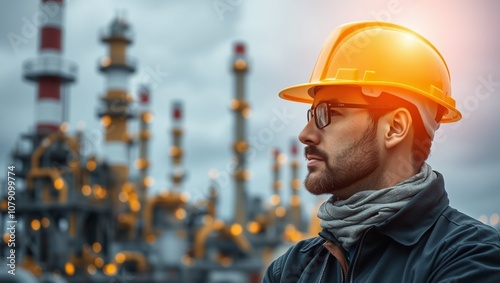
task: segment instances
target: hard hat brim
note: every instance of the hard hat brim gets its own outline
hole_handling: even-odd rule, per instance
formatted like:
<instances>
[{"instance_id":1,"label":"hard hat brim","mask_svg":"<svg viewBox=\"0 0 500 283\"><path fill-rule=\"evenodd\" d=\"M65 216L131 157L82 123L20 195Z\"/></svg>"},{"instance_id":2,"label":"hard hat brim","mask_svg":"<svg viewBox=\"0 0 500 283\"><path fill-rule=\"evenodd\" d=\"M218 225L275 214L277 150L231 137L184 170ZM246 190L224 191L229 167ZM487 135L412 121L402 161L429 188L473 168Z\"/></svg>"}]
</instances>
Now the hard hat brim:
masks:
<instances>
[{"instance_id":1,"label":"hard hat brim","mask_svg":"<svg viewBox=\"0 0 500 283\"><path fill-rule=\"evenodd\" d=\"M462 116L458 110L450 104L438 99L432 95L417 89L408 89L408 86L402 86L397 84L384 82L378 82L374 83L373 81L369 82L352 81L338 80L325 80L318 83L306 83L292 86L284 89L279 92L279 97L286 100L303 103L312 104L314 100L315 90L317 87L330 86L366 86L375 85L380 86L382 85L399 88L412 91L446 108L447 110L441 121L443 123L448 123L460 120Z\"/></svg>"}]
</instances>

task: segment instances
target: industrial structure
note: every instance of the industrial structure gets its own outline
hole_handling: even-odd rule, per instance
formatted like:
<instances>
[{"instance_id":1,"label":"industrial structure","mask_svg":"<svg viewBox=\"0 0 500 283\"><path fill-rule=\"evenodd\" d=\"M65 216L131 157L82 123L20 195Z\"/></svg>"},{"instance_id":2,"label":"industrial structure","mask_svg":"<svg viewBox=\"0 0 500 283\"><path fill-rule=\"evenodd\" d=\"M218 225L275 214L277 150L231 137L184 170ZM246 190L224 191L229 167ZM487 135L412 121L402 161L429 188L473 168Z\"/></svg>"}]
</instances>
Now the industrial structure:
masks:
<instances>
[{"instance_id":1,"label":"industrial structure","mask_svg":"<svg viewBox=\"0 0 500 283\"><path fill-rule=\"evenodd\" d=\"M274 191L268 204L264 204L258 197L250 198L246 182L248 178L246 155L249 148L246 135L249 106L245 99L245 78L249 69L245 44L235 43L231 69L235 77L235 96L230 105L235 117L233 150L235 163L233 177L235 194L234 219L220 220L217 213L218 190L213 171L207 199L199 203L191 203L183 185L187 169L183 163L184 115L181 101L173 102L170 154L169 187L156 196L147 193L153 182L150 176L149 143L151 137L150 124L154 118L149 106L153 96L147 84L139 86L136 100L130 93L128 81L137 69L136 61L127 54L127 48L133 41L130 24L123 18L116 17L101 35L100 39L108 47L108 53L100 59L98 69L105 78L105 93L96 109L104 135L103 154L85 155L82 129L69 135L65 114L68 110L65 104L69 83L76 80L76 66L62 58L62 24L63 0L41 0L42 5L57 5L58 14L41 27L39 58L27 62L24 69L25 78L38 84L35 131L22 136L9 161L16 182L15 197L15 214L11 213L12 200L7 192L3 191L0 209L4 235L0 247L3 268L14 261L16 277L1 269L0 282L260 282L263 270L283 243L298 241L305 232L298 194L297 147L293 144L290 165L292 172L290 205L284 201L281 192L280 171L285 159L278 149L273 157L274 179L269 191ZM139 122L138 133L130 132L130 121ZM9 225L15 225L15 243L12 247L13 234L8 232ZM140 173L136 176L130 173L133 165ZM16 259L9 259L13 249Z\"/></svg>"}]
</instances>

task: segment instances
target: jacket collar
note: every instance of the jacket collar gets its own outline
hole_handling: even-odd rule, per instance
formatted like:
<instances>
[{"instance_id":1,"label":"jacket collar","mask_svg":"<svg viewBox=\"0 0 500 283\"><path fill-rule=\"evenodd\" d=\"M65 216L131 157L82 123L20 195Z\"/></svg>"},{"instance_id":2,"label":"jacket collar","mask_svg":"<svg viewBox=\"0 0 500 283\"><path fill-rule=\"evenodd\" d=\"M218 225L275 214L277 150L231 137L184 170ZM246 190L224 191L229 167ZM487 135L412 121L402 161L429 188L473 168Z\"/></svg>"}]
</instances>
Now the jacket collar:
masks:
<instances>
[{"instance_id":1,"label":"jacket collar","mask_svg":"<svg viewBox=\"0 0 500 283\"><path fill-rule=\"evenodd\" d=\"M435 171L437 177L430 184L419 193L413 197L413 199L397 213L380 224L375 225L375 229L381 233L390 237L395 241L403 245L409 246L415 244L423 235L438 219L442 211L448 207L449 201L447 194L444 188L444 178L439 172Z\"/></svg>"}]
</instances>

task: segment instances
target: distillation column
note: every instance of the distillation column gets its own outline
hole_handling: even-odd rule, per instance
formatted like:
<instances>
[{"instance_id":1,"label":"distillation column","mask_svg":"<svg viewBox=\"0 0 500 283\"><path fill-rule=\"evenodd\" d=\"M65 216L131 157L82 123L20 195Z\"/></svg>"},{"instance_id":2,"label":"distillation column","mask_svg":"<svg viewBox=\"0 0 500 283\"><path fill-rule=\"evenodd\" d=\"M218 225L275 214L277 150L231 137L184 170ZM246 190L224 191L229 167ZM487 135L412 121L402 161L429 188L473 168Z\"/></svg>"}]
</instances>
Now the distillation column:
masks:
<instances>
[{"instance_id":1,"label":"distillation column","mask_svg":"<svg viewBox=\"0 0 500 283\"><path fill-rule=\"evenodd\" d=\"M114 203L115 213L118 213L118 194L128 178L129 163L127 151L131 138L127 131L127 120L133 117L129 105L132 101L131 97L128 93L128 81L129 77L136 69L135 62L130 59L126 54L127 46L132 43L132 38L129 24L122 18L116 18L106 30L101 34L101 41L107 44L109 48L109 54L102 58L100 64L100 70L104 75L106 79L106 93L103 99L103 106L99 111L99 115L102 123L105 128L105 141L103 153L106 160L110 166L113 173L113 184L111 188L111 197ZM139 207L135 204L134 209L138 211Z\"/></svg>"},{"instance_id":2,"label":"distillation column","mask_svg":"<svg viewBox=\"0 0 500 283\"><path fill-rule=\"evenodd\" d=\"M234 151L235 167L233 174L235 185L235 193L236 197L234 215L235 215L234 222L242 227L246 227L247 215L247 201L246 182L249 177L248 171L246 169L246 160L245 155L249 147L246 138L246 119L250 113L250 108L248 104L245 100L245 78L248 71L248 65L245 53L245 46L241 43L237 43L235 46L235 53L232 67L235 77L235 98L231 103L231 109L234 111L236 124L235 131L235 140L233 146Z\"/></svg>"},{"instance_id":3,"label":"distillation column","mask_svg":"<svg viewBox=\"0 0 500 283\"><path fill-rule=\"evenodd\" d=\"M148 171L150 164L148 156L149 148L149 141L151 137L151 133L149 130L149 124L153 121L153 116L150 110L150 98L151 100L150 88L146 85L141 85L139 89L139 127L139 157L136 161L135 167L139 170L140 175L140 179L137 186L138 190L137 194L138 194L139 203L142 204L146 203L147 197L147 190L152 184L152 178L148 175ZM141 204L140 209L141 219L145 210Z\"/></svg>"},{"instance_id":4,"label":"distillation column","mask_svg":"<svg viewBox=\"0 0 500 283\"><path fill-rule=\"evenodd\" d=\"M75 81L77 69L76 65L66 60L62 56L63 11L63 0L42 0L40 5L39 14L43 16L43 23L40 28L40 35L39 56L36 58L25 63L24 68L24 77L29 80L37 83L38 87L37 102L35 108L36 130L37 134L42 135L53 133L58 131L61 125L67 118L65 114L65 109L63 101L68 98L64 92L67 88L67 84Z\"/></svg>"},{"instance_id":5,"label":"distillation column","mask_svg":"<svg viewBox=\"0 0 500 283\"><path fill-rule=\"evenodd\" d=\"M173 170L170 176L173 190L178 192L181 188L181 186L185 176L182 164L183 151L181 143L183 134L182 123L182 103L179 101L177 101L172 104L172 118L173 124L172 128L173 144L170 149L170 153L172 160Z\"/></svg>"},{"instance_id":6,"label":"distillation column","mask_svg":"<svg viewBox=\"0 0 500 283\"><path fill-rule=\"evenodd\" d=\"M292 176L290 184L291 186L290 211L290 217L289 221L293 224L296 230L302 230L302 224L301 205L299 196L298 191L301 185L301 181L298 177L298 173L299 163L297 158L298 156L298 148L297 143L293 140L291 147L291 156L292 156L290 165L291 167Z\"/></svg>"}]
</instances>

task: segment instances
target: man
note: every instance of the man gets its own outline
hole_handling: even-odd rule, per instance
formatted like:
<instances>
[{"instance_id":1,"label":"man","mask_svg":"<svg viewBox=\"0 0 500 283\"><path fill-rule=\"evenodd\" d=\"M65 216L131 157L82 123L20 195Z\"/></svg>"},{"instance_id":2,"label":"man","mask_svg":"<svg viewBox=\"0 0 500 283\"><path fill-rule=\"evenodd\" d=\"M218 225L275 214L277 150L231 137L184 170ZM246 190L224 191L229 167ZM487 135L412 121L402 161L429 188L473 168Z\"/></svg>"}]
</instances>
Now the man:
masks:
<instances>
[{"instance_id":1,"label":"man","mask_svg":"<svg viewBox=\"0 0 500 283\"><path fill-rule=\"evenodd\" d=\"M279 96L285 99L313 104L307 114L308 122L298 138L305 145L308 173L305 182L306 189L315 195L330 194L331 198L320 206L318 213L323 229L317 237L299 242L271 264L266 271L264 282L496 282L500 282L500 236L498 231L473 219L450 207L442 175L426 164L434 134L441 123L458 121L461 116L451 95L449 72L446 63L435 47L423 37L411 30L395 24L378 22L359 22L341 26L332 33L321 51L309 83L295 86L282 90Z\"/></svg>"}]
</instances>

